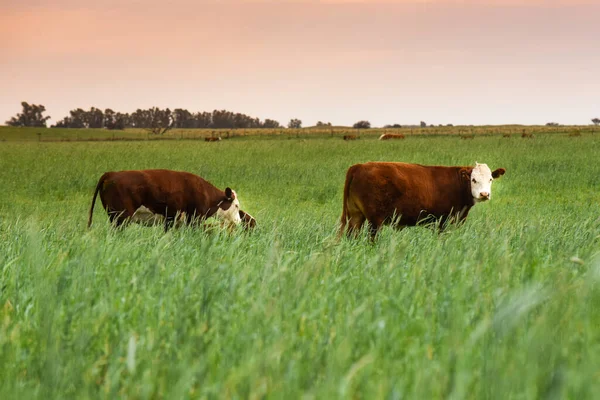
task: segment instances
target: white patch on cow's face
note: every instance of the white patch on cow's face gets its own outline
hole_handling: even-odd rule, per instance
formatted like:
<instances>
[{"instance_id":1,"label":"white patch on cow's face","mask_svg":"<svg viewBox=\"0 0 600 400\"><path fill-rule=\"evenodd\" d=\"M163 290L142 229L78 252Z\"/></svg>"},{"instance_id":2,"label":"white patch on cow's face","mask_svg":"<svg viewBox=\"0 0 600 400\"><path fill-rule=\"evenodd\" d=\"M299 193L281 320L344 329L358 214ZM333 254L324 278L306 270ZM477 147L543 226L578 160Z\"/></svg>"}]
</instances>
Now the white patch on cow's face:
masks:
<instances>
[{"instance_id":1,"label":"white patch on cow's face","mask_svg":"<svg viewBox=\"0 0 600 400\"><path fill-rule=\"evenodd\" d=\"M216 217L226 223L230 225L239 225L241 222L241 218L239 214L240 204L235 191L232 191L234 195L234 199L231 205L227 210L223 210L222 208L218 208L216 213Z\"/></svg>"},{"instance_id":2,"label":"white patch on cow's face","mask_svg":"<svg viewBox=\"0 0 600 400\"><path fill-rule=\"evenodd\" d=\"M492 172L489 167L485 164L481 164L477 163L472 171L470 179L471 185L471 190L474 201L478 202L485 201L491 199L491 186L493 181Z\"/></svg>"}]
</instances>

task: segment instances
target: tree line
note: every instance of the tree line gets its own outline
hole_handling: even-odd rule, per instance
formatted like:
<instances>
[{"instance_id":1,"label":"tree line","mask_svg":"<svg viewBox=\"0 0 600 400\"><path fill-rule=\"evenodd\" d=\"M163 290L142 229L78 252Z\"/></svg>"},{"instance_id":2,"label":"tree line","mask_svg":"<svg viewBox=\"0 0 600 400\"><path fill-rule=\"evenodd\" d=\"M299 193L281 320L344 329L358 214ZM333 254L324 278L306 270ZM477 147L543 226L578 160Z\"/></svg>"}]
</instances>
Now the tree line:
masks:
<instances>
[{"instance_id":1,"label":"tree line","mask_svg":"<svg viewBox=\"0 0 600 400\"><path fill-rule=\"evenodd\" d=\"M140 128L149 130L155 133L161 133L172 128L200 128L225 129L248 128L280 128L279 122L271 119L262 120L241 113L237 113L225 110L215 110L211 112L197 112L193 113L188 110L179 108L172 110L168 108L164 109L154 107L147 109L138 109L132 113L117 112L109 108L103 110L92 106L89 110L78 108L71 110L68 115L54 124L50 128L101 128L122 130L128 128ZM5 123L10 126L24 126L47 127L47 120L51 117L43 115L46 110L44 106L22 102L22 111Z\"/></svg>"},{"instance_id":2,"label":"tree line","mask_svg":"<svg viewBox=\"0 0 600 400\"><path fill-rule=\"evenodd\" d=\"M138 109L132 113L120 113L108 108L104 110L92 106L89 110L78 108L71 110L68 115L50 127L53 128L104 128L113 130L122 130L128 128L142 128L157 134L161 134L172 128L239 129L281 128L280 122L270 119L261 120L241 113L236 113L225 110L215 110L211 112L197 112L193 113L185 109L177 108L173 110L154 107L147 109ZM46 111L45 106L21 102L22 111L5 123L10 126L37 127L47 127L47 121L51 116L43 116ZM371 129L371 122L362 119L352 126L356 129ZM287 127L294 129L302 128L302 121L295 118L289 121ZM332 123L317 121L316 127L331 127ZM401 128L400 124L384 125L384 128ZM600 118L594 118L590 121L595 125L600 125ZM546 126L561 126L555 122L549 122ZM428 125L421 120L420 127L424 128Z\"/></svg>"}]
</instances>

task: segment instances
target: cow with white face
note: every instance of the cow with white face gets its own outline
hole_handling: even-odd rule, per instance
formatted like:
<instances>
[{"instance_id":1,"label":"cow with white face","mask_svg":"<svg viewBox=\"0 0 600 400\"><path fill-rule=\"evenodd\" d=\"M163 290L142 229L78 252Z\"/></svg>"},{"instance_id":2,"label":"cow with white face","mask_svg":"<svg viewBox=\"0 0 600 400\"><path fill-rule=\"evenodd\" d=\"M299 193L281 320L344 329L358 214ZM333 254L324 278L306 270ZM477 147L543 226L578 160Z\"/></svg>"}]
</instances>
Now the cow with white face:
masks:
<instances>
[{"instance_id":1,"label":"cow with white face","mask_svg":"<svg viewBox=\"0 0 600 400\"><path fill-rule=\"evenodd\" d=\"M485 164L481 164L476 162L474 167L470 174L471 190L472 195L475 202L483 202L491 199L491 188L493 180L504 174L505 169L498 169L492 172L490 168Z\"/></svg>"},{"instance_id":2,"label":"cow with white face","mask_svg":"<svg viewBox=\"0 0 600 400\"><path fill-rule=\"evenodd\" d=\"M463 222L471 209L476 204L491 199L491 187L493 180L505 174L505 168L499 168L493 171L485 164L475 163L475 166L430 166L397 162L370 162L363 164L357 164L350 167L346 175L340 233L346 232L351 233L359 231L365 222L368 224L373 239L382 225L391 224L397 227L413 226L436 219L441 230L448 223Z\"/></svg>"},{"instance_id":3,"label":"cow with white face","mask_svg":"<svg viewBox=\"0 0 600 400\"><path fill-rule=\"evenodd\" d=\"M226 226L233 227L241 224L248 229L255 227L256 223L254 218L240 209L240 203L236 192L228 187L223 191L197 175L180 171L164 170L148 170L109 172L102 175L95 189L89 214L88 228L91 224L94 205L98 193L111 222L118 226L130 221L146 225L153 225L164 222L165 231L176 223L197 225L209 218L213 217Z\"/></svg>"}]
</instances>

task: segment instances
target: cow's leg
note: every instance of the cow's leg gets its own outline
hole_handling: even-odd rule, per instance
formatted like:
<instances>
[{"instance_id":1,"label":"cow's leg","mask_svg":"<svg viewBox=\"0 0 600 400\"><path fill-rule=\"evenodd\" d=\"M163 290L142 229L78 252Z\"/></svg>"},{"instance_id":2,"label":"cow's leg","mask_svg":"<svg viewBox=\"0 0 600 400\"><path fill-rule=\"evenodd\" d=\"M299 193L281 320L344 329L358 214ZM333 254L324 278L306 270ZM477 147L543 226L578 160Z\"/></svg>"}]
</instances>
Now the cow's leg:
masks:
<instances>
[{"instance_id":1,"label":"cow's leg","mask_svg":"<svg viewBox=\"0 0 600 400\"><path fill-rule=\"evenodd\" d=\"M371 241L375 241L377 235L380 228L384 223L384 219L380 219L374 218L376 219L370 219L369 222L369 232Z\"/></svg>"},{"instance_id":2,"label":"cow's leg","mask_svg":"<svg viewBox=\"0 0 600 400\"><path fill-rule=\"evenodd\" d=\"M347 235L349 236L356 237L363 225L366 219L363 214L355 214L350 217L347 222Z\"/></svg>"},{"instance_id":3,"label":"cow's leg","mask_svg":"<svg viewBox=\"0 0 600 400\"><path fill-rule=\"evenodd\" d=\"M164 220L164 228L165 234L170 229L173 227L175 221L175 217L167 215Z\"/></svg>"},{"instance_id":4,"label":"cow's leg","mask_svg":"<svg viewBox=\"0 0 600 400\"><path fill-rule=\"evenodd\" d=\"M116 211L112 210L108 212L109 220L112 226L116 228L120 228L126 221L128 217L126 211Z\"/></svg>"}]
</instances>

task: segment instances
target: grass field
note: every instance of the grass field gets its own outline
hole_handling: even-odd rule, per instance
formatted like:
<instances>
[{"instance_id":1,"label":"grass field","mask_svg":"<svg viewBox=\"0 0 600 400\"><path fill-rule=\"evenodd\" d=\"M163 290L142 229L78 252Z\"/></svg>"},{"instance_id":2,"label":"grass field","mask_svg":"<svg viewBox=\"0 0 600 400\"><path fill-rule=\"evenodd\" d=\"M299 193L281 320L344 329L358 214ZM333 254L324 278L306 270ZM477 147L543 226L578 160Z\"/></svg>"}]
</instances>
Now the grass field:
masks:
<instances>
[{"instance_id":1,"label":"grass field","mask_svg":"<svg viewBox=\"0 0 600 400\"><path fill-rule=\"evenodd\" d=\"M313 398L592 399L600 390L600 135L559 135L539 135L533 140L492 136L465 141L452 137L410 137L402 141L383 142L367 139L351 142L326 137L303 139L243 137L215 143L188 140L99 143L0 143L0 341L0 399L133 398ZM384 229L374 245L366 239L336 241L345 172L350 165L374 159L448 165L469 165L479 161L508 172L493 185L493 200L474 207L465 225L438 235L428 228ZM164 234L161 228L130 227L113 232L101 207L97 205L91 230L85 228L92 193L98 178L107 170L167 168L197 173L221 188L229 185L237 191L243 208L257 218L260 227L252 234L207 232L184 228Z\"/></svg>"},{"instance_id":2,"label":"grass field","mask_svg":"<svg viewBox=\"0 0 600 400\"><path fill-rule=\"evenodd\" d=\"M363 138L372 139L384 133L398 133L407 136L500 136L504 135L519 136L523 133L527 133L535 135L591 135L600 134L600 126L561 126L557 127L539 126L505 125L501 126L437 126L422 128L407 127L401 128L378 128L358 130L346 127L313 127L297 129L172 129L161 135L150 134L147 130L134 128L123 130L89 129L51 128L0 127L0 141L27 141L48 142L65 141L69 142L90 141L143 141L155 140L159 141L174 140L202 140L209 136L231 139L237 139L248 136L266 138L306 138L340 138L348 134L355 134Z\"/></svg>"}]
</instances>

